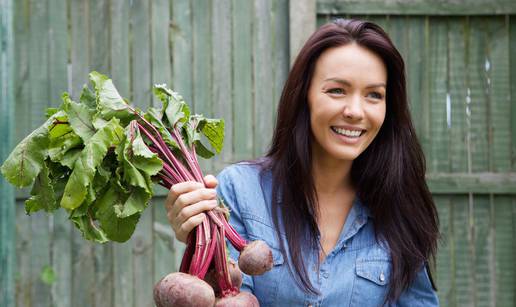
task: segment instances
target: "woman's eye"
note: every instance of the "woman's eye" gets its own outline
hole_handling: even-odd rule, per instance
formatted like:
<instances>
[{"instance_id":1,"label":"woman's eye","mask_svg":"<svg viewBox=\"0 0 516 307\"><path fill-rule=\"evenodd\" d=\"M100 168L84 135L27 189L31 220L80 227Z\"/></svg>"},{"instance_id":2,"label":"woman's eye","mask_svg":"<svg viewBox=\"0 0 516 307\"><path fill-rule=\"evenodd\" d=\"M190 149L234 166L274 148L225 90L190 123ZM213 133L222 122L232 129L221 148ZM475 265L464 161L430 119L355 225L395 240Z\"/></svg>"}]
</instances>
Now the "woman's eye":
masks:
<instances>
[{"instance_id":1,"label":"woman's eye","mask_svg":"<svg viewBox=\"0 0 516 307\"><path fill-rule=\"evenodd\" d=\"M327 89L327 93L333 94L337 94L339 95L344 94L344 90L340 88L333 88L328 90Z\"/></svg>"},{"instance_id":2,"label":"woman's eye","mask_svg":"<svg viewBox=\"0 0 516 307\"><path fill-rule=\"evenodd\" d=\"M377 92L373 92L369 93L369 96L375 99L382 99L383 97L383 95Z\"/></svg>"}]
</instances>

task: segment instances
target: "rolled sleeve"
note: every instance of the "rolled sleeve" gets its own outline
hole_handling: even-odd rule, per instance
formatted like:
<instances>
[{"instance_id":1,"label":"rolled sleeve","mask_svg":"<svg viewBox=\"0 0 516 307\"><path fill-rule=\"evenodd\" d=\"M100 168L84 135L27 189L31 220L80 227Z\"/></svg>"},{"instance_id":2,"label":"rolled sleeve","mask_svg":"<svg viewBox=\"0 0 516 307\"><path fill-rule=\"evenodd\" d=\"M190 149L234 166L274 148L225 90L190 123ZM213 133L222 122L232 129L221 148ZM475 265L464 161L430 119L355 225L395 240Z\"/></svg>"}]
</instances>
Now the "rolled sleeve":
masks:
<instances>
[{"instance_id":1,"label":"rolled sleeve","mask_svg":"<svg viewBox=\"0 0 516 307\"><path fill-rule=\"evenodd\" d=\"M396 305L394 306L401 306L405 307L412 306L416 307L420 306L431 307L435 306L439 306L439 302L438 298L437 293L434 289L430 280L426 265L425 264L419 272L418 272L414 281L410 288L409 288L400 296Z\"/></svg>"}]
</instances>

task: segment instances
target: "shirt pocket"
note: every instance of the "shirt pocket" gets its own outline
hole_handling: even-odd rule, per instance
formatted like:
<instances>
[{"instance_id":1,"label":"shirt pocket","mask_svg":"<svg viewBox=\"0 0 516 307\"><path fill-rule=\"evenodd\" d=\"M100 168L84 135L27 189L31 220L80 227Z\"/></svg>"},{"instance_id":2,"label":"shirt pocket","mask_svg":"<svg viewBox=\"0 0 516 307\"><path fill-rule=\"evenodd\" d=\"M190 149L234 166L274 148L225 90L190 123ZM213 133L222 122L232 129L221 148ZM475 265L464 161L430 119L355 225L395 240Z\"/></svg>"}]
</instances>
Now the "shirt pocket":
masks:
<instances>
[{"instance_id":1,"label":"shirt pocket","mask_svg":"<svg viewBox=\"0 0 516 307\"><path fill-rule=\"evenodd\" d=\"M351 301L351 306L360 306L364 307L373 306L381 306L384 302L385 297L388 289L391 269L391 263L389 258L363 258L356 260L356 272Z\"/></svg>"},{"instance_id":2,"label":"shirt pocket","mask_svg":"<svg viewBox=\"0 0 516 307\"><path fill-rule=\"evenodd\" d=\"M280 250L278 241L275 234L275 229L265 221L262 218L248 214L243 213L242 217L246 226L248 235L250 240L263 240L271 249L273 257L273 268L262 275L253 276L253 281L254 287L253 292L260 302L260 306L275 306L278 294L278 286L280 282L288 273L285 269L284 262L284 258Z\"/></svg>"}]
</instances>

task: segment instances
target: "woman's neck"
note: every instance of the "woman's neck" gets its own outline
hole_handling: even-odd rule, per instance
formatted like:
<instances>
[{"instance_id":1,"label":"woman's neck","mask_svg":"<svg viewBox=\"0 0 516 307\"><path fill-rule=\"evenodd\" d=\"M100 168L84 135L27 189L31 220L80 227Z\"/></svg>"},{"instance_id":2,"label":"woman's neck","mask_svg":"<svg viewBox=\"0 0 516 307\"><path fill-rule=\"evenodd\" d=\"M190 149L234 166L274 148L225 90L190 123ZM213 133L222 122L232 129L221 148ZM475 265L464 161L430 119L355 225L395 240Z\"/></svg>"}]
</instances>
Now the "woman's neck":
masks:
<instances>
[{"instance_id":1,"label":"woman's neck","mask_svg":"<svg viewBox=\"0 0 516 307\"><path fill-rule=\"evenodd\" d=\"M312 173L313 175L315 188L318 195L329 195L351 189L351 171L352 161L320 159L314 158L312 162Z\"/></svg>"}]
</instances>

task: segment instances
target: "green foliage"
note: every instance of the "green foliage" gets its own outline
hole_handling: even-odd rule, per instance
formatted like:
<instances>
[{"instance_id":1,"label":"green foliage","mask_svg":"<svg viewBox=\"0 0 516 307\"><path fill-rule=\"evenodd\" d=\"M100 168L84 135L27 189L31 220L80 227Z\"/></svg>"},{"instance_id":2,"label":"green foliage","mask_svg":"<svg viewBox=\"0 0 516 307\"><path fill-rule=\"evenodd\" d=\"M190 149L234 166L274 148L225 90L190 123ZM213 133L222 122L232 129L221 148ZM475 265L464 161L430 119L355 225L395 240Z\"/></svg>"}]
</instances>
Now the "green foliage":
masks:
<instances>
[{"instance_id":1,"label":"green foliage","mask_svg":"<svg viewBox=\"0 0 516 307\"><path fill-rule=\"evenodd\" d=\"M195 146L200 156L208 158L221 151L224 134L224 121L217 119L207 119L199 115L191 115L189 108L180 95L162 85L155 85L154 93L163 103L161 108L149 108L146 113L132 107L122 98L109 78L93 71L89 76L93 89L84 86L78 102L73 101L67 92L62 95L63 102L59 108L48 108L45 113L47 120L18 144L1 167L2 174L10 183L18 187L32 186L31 195L25 204L27 214L43 210L50 213L60 208L67 211L70 219L86 239L102 243L110 241L124 242L130 238L140 217L153 195L153 185L163 166L162 159L148 147L154 142L148 136L140 133L140 129L159 133L173 153L182 153L176 137L181 136L189 148ZM42 273L42 279L51 284L54 278L52 268L46 268ZM207 140L206 145L201 142ZM180 160L185 158L179 155Z\"/></svg>"}]
</instances>

